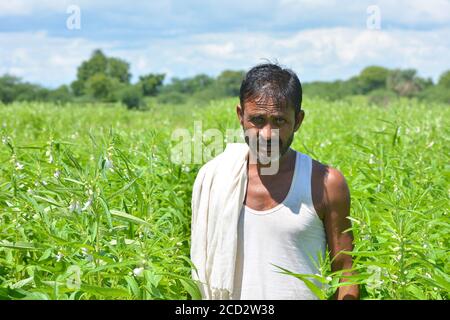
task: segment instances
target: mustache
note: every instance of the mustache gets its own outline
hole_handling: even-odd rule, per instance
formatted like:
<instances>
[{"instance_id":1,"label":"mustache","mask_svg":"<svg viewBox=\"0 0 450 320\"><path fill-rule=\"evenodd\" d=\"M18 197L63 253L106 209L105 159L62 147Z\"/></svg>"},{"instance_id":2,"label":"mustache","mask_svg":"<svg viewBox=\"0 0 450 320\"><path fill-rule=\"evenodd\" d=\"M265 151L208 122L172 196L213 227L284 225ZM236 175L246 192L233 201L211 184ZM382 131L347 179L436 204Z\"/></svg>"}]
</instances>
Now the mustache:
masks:
<instances>
[{"instance_id":1,"label":"mustache","mask_svg":"<svg viewBox=\"0 0 450 320\"><path fill-rule=\"evenodd\" d=\"M259 139L261 138L257 139L256 138L257 145L260 146L264 146L271 147L271 146L276 144L276 141L270 140ZM278 145L280 148L283 144L283 141L280 139L278 139ZM245 140L248 144L250 142L250 138L247 136L245 136Z\"/></svg>"}]
</instances>

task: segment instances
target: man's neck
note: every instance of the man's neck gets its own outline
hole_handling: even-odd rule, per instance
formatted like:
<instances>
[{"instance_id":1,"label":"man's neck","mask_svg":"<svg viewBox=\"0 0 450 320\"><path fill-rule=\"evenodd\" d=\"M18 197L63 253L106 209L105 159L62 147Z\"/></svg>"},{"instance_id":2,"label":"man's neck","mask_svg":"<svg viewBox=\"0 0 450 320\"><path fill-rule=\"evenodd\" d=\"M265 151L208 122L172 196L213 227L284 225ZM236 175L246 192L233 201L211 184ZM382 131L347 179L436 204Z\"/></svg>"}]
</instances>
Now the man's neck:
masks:
<instances>
[{"instance_id":1,"label":"man's neck","mask_svg":"<svg viewBox=\"0 0 450 320\"><path fill-rule=\"evenodd\" d=\"M258 162L256 163L251 163L251 161L248 162L248 170L252 172L257 171L259 176L260 174L261 176L261 170L265 168L266 169L271 167L272 166L278 165L278 171L275 175L276 175L282 172L289 171L293 169L295 164L294 162L295 156L295 151L289 147L288 151L284 154L277 160L279 164L273 163L275 162L270 162L267 164L262 164Z\"/></svg>"}]
</instances>

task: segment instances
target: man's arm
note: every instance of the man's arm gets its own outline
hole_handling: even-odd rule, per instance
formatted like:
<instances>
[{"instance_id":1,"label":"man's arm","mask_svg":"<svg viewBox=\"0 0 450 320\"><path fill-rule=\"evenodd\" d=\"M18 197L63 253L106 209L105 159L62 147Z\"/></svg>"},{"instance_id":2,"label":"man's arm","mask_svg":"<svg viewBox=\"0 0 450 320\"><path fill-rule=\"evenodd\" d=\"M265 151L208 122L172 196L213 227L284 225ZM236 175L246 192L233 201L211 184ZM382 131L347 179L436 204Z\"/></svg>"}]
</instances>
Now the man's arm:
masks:
<instances>
[{"instance_id":1,"label":"man's arm","mask_svg":"<svg viewBox=\"0 0 450 320\"><path fill-rule=\"evenodd\" d=\"M324 211L323 218L330 255L332 262L331 268L333 272L340 270L352 268L352 256L347 254L339 253L342 251L353 251L353 235L351 231L343 232L351 227L351 222L348 218L350 213L350 192L344 176L336 169L328 167L324 182L324 192L323 196L324 204ZM340 300L348 300L359 299L359 285L351 285L339 287L334 298ZM341 282L350 281L346 278L341 278ZM350 271L342 274L348 276L352 274Z\"/></svg>"}]
</instances>

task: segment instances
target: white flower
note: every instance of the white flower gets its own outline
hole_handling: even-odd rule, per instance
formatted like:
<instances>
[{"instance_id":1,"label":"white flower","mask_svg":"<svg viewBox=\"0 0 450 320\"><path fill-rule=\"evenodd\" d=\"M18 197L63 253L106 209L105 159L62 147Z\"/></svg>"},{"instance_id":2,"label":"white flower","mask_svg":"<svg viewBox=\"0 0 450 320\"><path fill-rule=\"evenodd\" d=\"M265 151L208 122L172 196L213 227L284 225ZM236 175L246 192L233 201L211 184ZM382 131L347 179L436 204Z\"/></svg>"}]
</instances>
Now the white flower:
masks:
<instances>
[{"instance_id":1,"label":"white flower","mask_svg":"<svg viewBox=\"0 0 450 320\"><path fill-rule=\"evenodd\" d=\"M84 247L82 249L81 247L82 254L86 259L86 260L90 262L93 261L93 256L89 254L88 253L88 249Z\"/></svg>"},{"instance_id":2,"label":"white flower","mask_svg":"<svg viewBox=\"0 0 450 320\"><path fill-rule=\"evenodd\" d=\"M46 151L46 155L49 159L48 160L49 163L53 163L53 158L52 154L50 150L48 150Z\"/></svg>"},{"instance_id":3,"label":"white flower","mask_svg":"<svg viewBox=\"0 0 450 320\"><path fill-rule=\"evenodd\" d=\"M93 203L93 199L94 198L90 197L87 202L86 202L81 210L82 211L83 211L87 210L90 205L91 207L92 201Z\"/></svg>"},{"instance_id":4,"label":"white flower","mask_svg":"<svg viewBox=\"0 0 450 320\"><path fill-rule=\"evenodd\" d=\"M55 179L56 178L59 178L61 173L59 170L56 170L54 174Z\"/></svg>"},{"instance_id":5,"label":"white flower","mask_svg":"<svg viewBox=\"0 0 450 320\"><path fill-rule=\"evenodd\" d=\"M44 179L42 182L42 185L47 186L47 183Z\"/></svg>"},{"instance_id":6,"label":"white flower","mask_svg":"<svg viewBox=\"0 0 450 320\"><path fill-rule=\"evenodd\" d=\"M105 169L112 169L113 167L113 163L111 159L107 158L105 158Z\"/></svg>"},{"instance_id":7,"label":"white flower","mask_svg":"<svg viewBox=\"0 0 450 320\"><path fill-rule=\"evenodd\" d=\"M2 137L2 142L3 144L7 144L7 137L3 136L5 137Z\"/></svg>"},{"instance_id":8,"label":"white flower","mask_svg":"<svg viewBox=\"0 0 450 320\"><path fill-rule=\"evenodd\" d=\"M72 201L69 207L69 211L72 212L78 212L78 214L81 210L81 206L79 202L77 201Z\"/></svg>"},{"instance_id":9,"label":"white flower","mask_svg":"<svg viewBox=\"0 0 450 320\"><path fill-rule=\"evenodd\" d=\"M137 277L143 276L142 275L142 274L144 270L144 268L142 267L138 268L136 268L133 270L133 274Z\"/></svg>"},{"instance_id":10,"label":"white flower","mask_svg":"<svg viewBox=\"0 0 450 320\"><path fill-rule=\"evenodd\" d=\"M59 253L56 255L56 261L59 262L62 258L64 256L61 252L57 252Z\"/></svg>"},{"instance_id":11,"label":"white flower","mask_svg":"<svg viewBox=\"0 0 450 320\"><path fill-rule=\"evenodd\" d=\"M330 282L332 281L332 277L331 276L327 276L326 279L329 283Z\"/></svg>"},{"instance_id":12,"label":"white flower","mask_svg":"<svg viewBox=\"0 0 450 320\"><path fill-rule=\"evenodd\" d=\"M24 169L24 165L20 164L22 163L17 162L16 161L15 166L17 170L21 170Z\"/></svg>"},{"instance_id":13,"label":"white flower","mask_svg":"<svg viewBox=\"0 0 450 320\"><path fill-rule=\"evenodd\" d=\"M34 192L32 189L28 188L27 193L31 194L35 193Z\"/></svg>"}]
</instances>

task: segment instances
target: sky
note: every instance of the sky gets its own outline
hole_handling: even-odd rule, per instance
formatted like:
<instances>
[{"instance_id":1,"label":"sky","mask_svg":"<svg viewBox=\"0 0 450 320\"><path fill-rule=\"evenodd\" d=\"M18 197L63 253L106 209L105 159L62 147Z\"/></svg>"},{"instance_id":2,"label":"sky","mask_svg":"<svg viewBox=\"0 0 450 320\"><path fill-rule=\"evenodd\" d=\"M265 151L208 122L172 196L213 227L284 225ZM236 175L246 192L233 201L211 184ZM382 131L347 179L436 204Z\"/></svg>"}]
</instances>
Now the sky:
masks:
<instances>
[{"instance_id":1,"label":"sky","mask_svg":"<svg viewBox=\"0 0 450 320\"><path fill-rule=\"evenodd\" d=\"M418 70L419 75L437 80L443 71L450 69L450 0L351 1L347 0L242 0L212 1L186 0L131 1L99 0L94 1L80 0L0 0L0 74L9 73L28 81L50 87L68 84L76 78L76 69L82 61L88 59L94 49L101 48L106 55L118 57L130 63L134 82L141 75L151 73L166 73L166 79L188 77L201 73L216 76L225 69L246 70L259 63L275 61L294 70L302 81L348 79L369 65L378 65L390 68L413 68Z\"/></svg>"}]
</instances>

